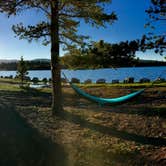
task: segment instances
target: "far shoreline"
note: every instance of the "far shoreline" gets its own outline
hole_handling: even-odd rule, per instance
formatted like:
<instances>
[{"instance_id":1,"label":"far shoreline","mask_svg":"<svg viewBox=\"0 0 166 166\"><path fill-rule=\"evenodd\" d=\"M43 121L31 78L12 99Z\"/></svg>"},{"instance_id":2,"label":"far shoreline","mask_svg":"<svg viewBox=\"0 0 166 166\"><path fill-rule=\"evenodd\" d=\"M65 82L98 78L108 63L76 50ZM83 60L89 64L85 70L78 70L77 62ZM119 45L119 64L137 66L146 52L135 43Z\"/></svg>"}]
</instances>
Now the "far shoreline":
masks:
<instances>
[{"instance_id":1,"label":"far shoreline","mask_svg":"<svg viewBox=\"0 0 166 166\"><path fill-rule=\"evenodd\" d=\"M104 68L63 68L60 70L97 70L108 69L112 69L127 68L143 68L148 67L146 68L150 67L148 68L155 67L166 67L166 63L165 65L161 65L159 66L155 65L151 66L127 66L123 67L125 66L120 67L116 67ZM48 70L48 71L52 69L45 68L41 68L43 69L30 69L27 71L37 71ZM0 71L14 71L14 73L17 69L18 68L14 69L10 70L11 69L1 69L0 67Z\"/></svg>"}]
</instances>

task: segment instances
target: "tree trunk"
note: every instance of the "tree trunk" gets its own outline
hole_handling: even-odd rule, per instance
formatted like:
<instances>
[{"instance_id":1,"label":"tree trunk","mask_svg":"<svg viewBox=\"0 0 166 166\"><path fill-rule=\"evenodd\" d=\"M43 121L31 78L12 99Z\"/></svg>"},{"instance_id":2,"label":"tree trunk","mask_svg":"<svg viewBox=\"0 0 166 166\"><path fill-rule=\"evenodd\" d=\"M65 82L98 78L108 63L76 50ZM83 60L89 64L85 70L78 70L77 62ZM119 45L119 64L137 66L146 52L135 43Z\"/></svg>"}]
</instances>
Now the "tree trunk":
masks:
<instances>
[{"instance_id":1,"label":"tree trunk","mask_svg":"<svg viewBox=\"0 0 166 166\"><path fill-rule=\"evenodd\" d=\"M61 83L61 72L59 60L59 34L58 11L58 1L56 0L52 0L51 7L51 64L52 82L52 113L54 114L62 110L62 100Z\"/></svg>"}]
</instances>

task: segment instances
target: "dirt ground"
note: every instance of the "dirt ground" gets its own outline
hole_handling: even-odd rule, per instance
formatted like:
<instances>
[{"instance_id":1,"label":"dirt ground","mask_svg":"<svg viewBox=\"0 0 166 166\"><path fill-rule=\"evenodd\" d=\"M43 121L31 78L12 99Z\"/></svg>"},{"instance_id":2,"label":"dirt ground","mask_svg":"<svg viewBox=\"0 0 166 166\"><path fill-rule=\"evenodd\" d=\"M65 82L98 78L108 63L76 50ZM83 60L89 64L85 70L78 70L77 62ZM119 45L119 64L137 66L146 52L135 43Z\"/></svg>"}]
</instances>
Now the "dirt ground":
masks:
<instances>
[{"instance_id":1,"label":"dirt ground","mask_svg":"<svg viewBox=\"0 0 166 166\"><path fill-rule=\"evenodd\" d=\"M66 165L65 161L66 155L62 146L52 142L50 139L43 136L35 129L30 127L19 115L15 110L15 107L11 104L5 102L5 99L3 103L2 101L2 95L1 93L0 112L0 166L52 166L59 165L64 166Z\"/></svg>"},{"instance_id":2,"label":"dirt ground","mask_svg":"<svg viewBox=\"0 0 166 166\"><path fill-rule=\"evenodd\" d=\"M46 137L50 139L55 143L63 147L67 156L67 166L79 166L83 165L92 166L131 165L161 165L159 166L166 165L166 120L165 122L166 114L166 87L155 87L147 89L144 93L132 101L122 104L111 106L105 106L101 107L94 103L90 102L76 94L70 87L66 86L63 89L64 107L64 111L53 117L50 109L51 99L51 94L46 90L40 90L40 94L37 90L32 90L32 92L25 92L26 94L19 94L14 102L15 102L16 109L25 120L34 128L35 128ZM121 87L108 87L105 86L101 87L82 88L86 91L91 94L103 97L114 97L126 94L133 91L133 89Z\"/></svg>"}]
</instances>

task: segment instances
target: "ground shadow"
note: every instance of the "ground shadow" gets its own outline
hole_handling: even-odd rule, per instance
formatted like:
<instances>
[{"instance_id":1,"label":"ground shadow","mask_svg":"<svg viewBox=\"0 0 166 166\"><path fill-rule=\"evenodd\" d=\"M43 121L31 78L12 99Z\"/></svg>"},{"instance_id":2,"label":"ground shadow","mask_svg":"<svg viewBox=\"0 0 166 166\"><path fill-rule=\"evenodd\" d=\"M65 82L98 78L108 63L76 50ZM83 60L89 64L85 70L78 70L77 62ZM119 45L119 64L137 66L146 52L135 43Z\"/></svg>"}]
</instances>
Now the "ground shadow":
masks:
<instances>
[{"instance_id":1,"label":"ground shadow","mask_svg":"<svg viewBox=\"0 0 166 166\"><path fill-rule=\"evenodd\" d=\"M69 121L82 125L82 127L86 127L100 132L104 134L109 134L116 137L137 142L143 144L148 144L155 145L159 146L166 145L166 140L162 138L154 138L142 136L126 132L127 131L118 131L117 129L99 125L100 124L94 124L84 119L77 115L76 115L65 111L59 114L58 115L62 118ZM46 107L50 106L51 102L51 95L50 93L42 92L38 90L30 88L31 89L26 89L22 91L15 92L5 91L0 91L0 96L3 96L0 99L1 104L8 105L27 106L37 106ZM163 109L158 111L145 109L144 110L140 109L139 111L130 111L128 110L124 112L125 111L117 111L118 106L115 110L115 112L118 113L123 113L127 114L128 113L133 114L133 113L141 115L152 116L161 115L161 117L165 113Z\"/></svg>"},{"instance_id":2,"label":"ground shadow","mask_svg":"<svg viewBox=\"0 0 166 166\"><path fill-rule=\"evenodd\" d=\"M100 106L96 103L92 103L92 102L86 100L80 96L76 94L64 92L66 93L63 93L64 101L65 106L72 106L77 108L85 107L83 108L89 107L90 104L93 108L102 108L102 110L109 112L121 113L130 114L134 114L146 116L158 116L166 119L165 108L154 108L149 106L148 104L150 103L157 102L162 102L162 100L158 98L150 97L144 97L143 101L141 96L137 96L136 101L135 99L130 101L129 102L116 105L112 105ZM51 106L51 93L47 92L44 92L37 89L31 88L24 88L20 91L13 91L1 90L0 92L0 96L2 96L2 98L0 98L0 102L1 101L6 104L10 103L19 106L36 106L47 107ZM133 106L138 105L143 105L141 104L145 103L143 107L141 106L139 110L134 108ZM165 100L163 100L164 104Z\"/></svg>"},{"instance_id":3,"label":"ground shadow","mask_svg":"<svg viewBox=\"0 0 166 166\"><path fill-rule=\"evenodd\" d=\"M65 152L63 147L50 141L50 140L43 137L37 130L30 127L19 115L15 110L15 107L11 104L3 103L1 100L0 107L0 148L1 146L0 155L0 165L3 166L57 166L66 166L67 164L67 156Z\"/></svg>"},{"instance_id":4,"label":"ground shadow","mask_svg":"<svg viewBox=\"0 0 166 166\"><path fill-rule=\"evenodd\" d=\"M141 109L136 109L131 106L126 106L126 105L123 107L116 107L116 109L110 109L109 107L105 107L104 110L107 112L117 113L128 114L134 114L136 115L147 116L147 117L154 116L152 117L157 116L162 118L166 118L166 108L163 107L159 108L155 108L148 106L144 106L139 108Z\"/></svg>"},{"instance_id":5,"label":"ground shadow","mask_svg":"<svg viewBox=\"0 0 166 166\"><path fill-rule=\"evenodd\" d=\"M1 90L0 93L1 98L0 99L0 103L2 103L8 105L25 106L36 106L47 107L51 105L51 94L46 92L40 92L42 91L35 89L30 88L26 89L22 89L19 91L15 91Z\"/></svg>"},{"instance_id":6,"label":"ground shadow","mask_svg":"<svg viewBox=\"0 0 166 166\"><path fill-rule=\"evenodd\" d=\"M82 127L88 128L95 131L115 137L130 141L134 141L141 144L144 144L158 146L165 146L166 144L166 139L162 138L157 138L144 136L131 133L129 133L125 131L120 131L114 128L109 127L100 125L101 124L97 124L87 121L87 120L82 118L78 115L75 115L69 112L65 111L62 112L57 114L60 117L65 120L73 123L78 124Z\"/></svg>"},{"instance_id":7,"label":"ground shadow","mask_svg":"<svg viewBox=\"0 0 166 166\"><path fill-rule=\"evenodd\" d=\"M0 135L1 133L0 142L0 147L2 147L0 153L0 165L9 166L17 166L19 162L21 166L34 166L60 166L67 165L66 154L63 147L61 145L55 144L44 138L35 130L28 127L24 120L23 121L15 111L15 106L33 106L47 107L51 105L51 94L46 92L41 92L40 90L29 88L31 89L24 89L20 91L0 91ZM82 127L88 128L95 131L108 135L122 139L130 141L134 141L137 143L146 145L165 146L166 144L166 140L162 138L158 138L148 137L126 132L127 131L120 131L114 128L109 127L98 124L93 123L79 116L66 111L57 114L60 118L73 123L78 124ZM73 105L72 99L81 100L75 97L68 96L68 99L71 100L70 106L74 106ZM127 154L126 158L133 158L136 154ZM111 159L116 158L117 154L114 158L114 155ZM87 101L84 101L85 105L87 104ZM87 155L89 158L89 152ZM79 106L76 104L77 108ZM93 154L95 152L90 152ZM117 162L119 160L118 156ZM121 158L124 160L124 157Z\"/></svg>"},{"instance_id":8,"label":"ground shadow","mask_svg":"<svg viewBox=\"0 0 166 166\"><path fill-rule=\"evenodd\" d=\"M77 97L74 97L74 95L71 95L71 99L66 103L65 102L65 106L72 106L70 105L77 107L77 108L80 107L88 108L89 104L90 105L95 109L90 109L96 113L96 108L101 110L101 109L107 112L121 113L126 114L133 114L145 116L156 116L164 118L166 118L165 108L162 107L158 108L150 106L152 102L153 103L165 103L165 99L157 97L137 96L126 102L115 104L108 104L102 105L102 106L97 103L96 103L89 101L88 101L78 94ZM69 98L69 93L67 97L66 95L66 98ZM136 104L138 108L137 109L135 108ZM72 100L75 100L75 102L72 102Z\"/></svg>"}]
</instances>

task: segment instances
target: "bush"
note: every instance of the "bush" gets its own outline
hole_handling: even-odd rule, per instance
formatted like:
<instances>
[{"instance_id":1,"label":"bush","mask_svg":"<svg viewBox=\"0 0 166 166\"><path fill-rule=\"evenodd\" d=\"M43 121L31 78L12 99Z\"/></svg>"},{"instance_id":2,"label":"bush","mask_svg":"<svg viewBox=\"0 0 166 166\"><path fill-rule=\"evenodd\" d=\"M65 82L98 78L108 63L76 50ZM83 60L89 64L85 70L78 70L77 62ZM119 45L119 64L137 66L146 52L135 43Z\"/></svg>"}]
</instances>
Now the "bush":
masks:
<instances>
[{"instance_id":1,"label":"bush","mask_svg":"<svg viewBox=\"0 0 166 166\"><path fill-rule=\"evenodd\" d=\"M99 79L95 82L98 84L106 83L106 80L104 79Z\"/></svg>"},{"instance_id":2,"label":"bush","mask_svg":"<svg viewBox=\"0 0 166 166\"><path fill-rule=\"evenodd\" d=\"M146 78L142 78L142 80L141 78L139 82L142 83L149 83L150 81L150 79Z\"/></svg>"},{"instance_id":3,"label":"bush","mask_svg":"<svg viewBox=\"0 0 166 166\"><path fill-rule=\"evenodd\" d=\"M80 83L80 80L76 78L72 78L71 81L73 83Z\"/></svg>"},{"instance_id":4,"label":"bush","mask_svg":"<svg viewBox=\"0 0 166 166\"><path fill-rule=\"evenodd\" d=\"M43 78L42 81L44 84L47 84L48 81L47 78Z\"/></svg>"},{"instance_id":5,"label":"bush","mask_svg":"<svg viewBox=\"0 0 166 166\"><path fill-rule=\"evenodd\" d=\"M134 77L127 77L129 78L125 78L124 83L134 83Z\"/></svg>"},{"instance_id":6,"label":"bush","mask_svg":"<svg viewBox=\"0 0 166 166\"><path fill-rule=\"evenodd\" d=\"M26 81L31 81L31 78L29 76L25 76L24 79Z\"/></svg>"},{"instance_id":7,"label":"bush","mask_svg":"<svg viewBox=\"0 0 166 166\"><path fill-rule=\"evenodd\" d=\"M11 75L8 77L11 79L13 79L13 76Z\"/></svg>"},{"instance_id":8,"label":"bush","mask_svg":"<svg viewBox=\"0 0 166 166\"><path fill-rule=\"evenodd\" d=\"M32 81L35 85L36 84L39 82L39 79L36 77L33 77Z\"/></svg>"},{"instance_id":9,"label":"bush","mask_svg":"<svg viewBox=\"0 0 166 166\"><path fill-rule=\"evenodd\" d=\"M157 83L165 82L166 80L163 78L159 77L154 81Z\"/></svg>"},{"instance_id":10,"label":"bush","mask_svg":"<svg viewBox=\"0 0 166 166\"><path fill-rule=\"evenodd\" d=\"M86 84L91 84L92 82L92 80L90 79L88 79L83 82Z\"/></svg>"},{"instance_id":11,"label":"bush","mask_svg":"<svg viewBox=\"0 0 166 166\"><path fill-rule=\"evenodd\" d=\"M112 84L120 83L119 82L119 80L112 80Z\"/></svg>"},{"instance_id":12,"label":"bush","mask_svg":"<svg viewBox=\"0 0 166 166\"><path fill-rule=\"evenodd\" d=\"M49 80L50 84L52 81L52 79L50 77Z\"/></svg>"}]
</instances>

